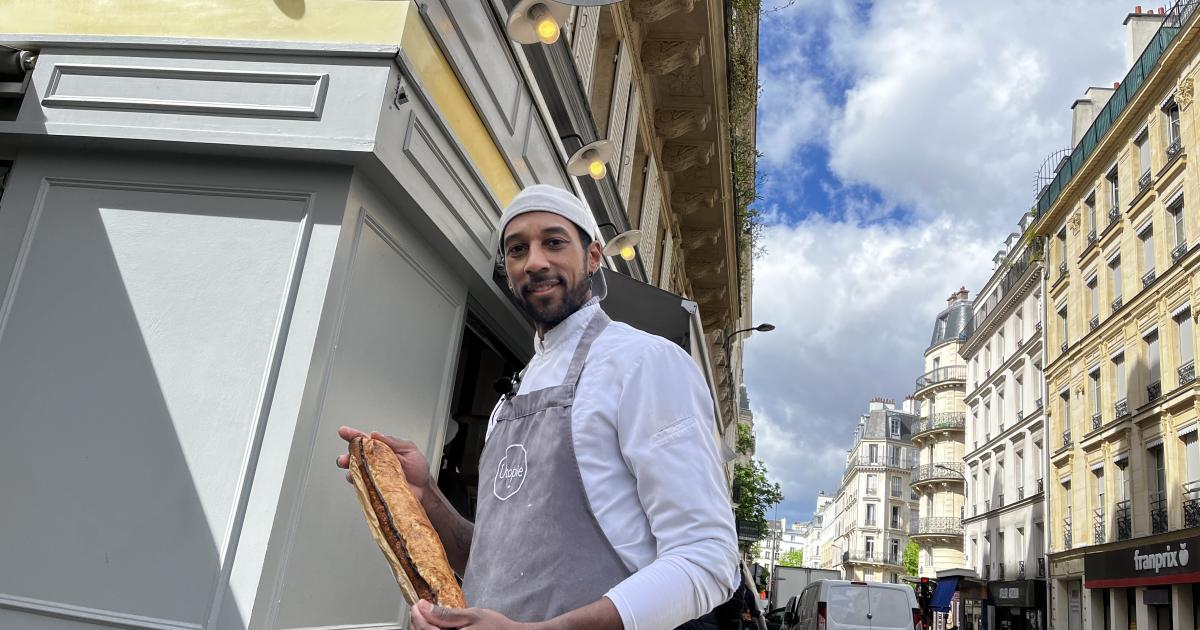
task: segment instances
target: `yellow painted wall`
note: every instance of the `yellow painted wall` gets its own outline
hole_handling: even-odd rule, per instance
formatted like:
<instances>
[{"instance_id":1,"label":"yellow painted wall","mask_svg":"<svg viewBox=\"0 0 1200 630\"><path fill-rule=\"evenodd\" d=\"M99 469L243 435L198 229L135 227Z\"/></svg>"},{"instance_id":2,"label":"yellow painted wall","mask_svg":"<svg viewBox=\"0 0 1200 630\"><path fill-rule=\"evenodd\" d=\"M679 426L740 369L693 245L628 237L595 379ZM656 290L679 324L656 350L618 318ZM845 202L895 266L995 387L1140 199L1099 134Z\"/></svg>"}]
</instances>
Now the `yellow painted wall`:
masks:
<instances>
[{"instance_id":1,"label":"yellow painted wall","mask_svg":"<svg viewBox=\"0 0 1200 630\"><path fill-rule=\"evenodd\" d=\"M6 0L0 3L0 21L9 37L23 34L124 37L165 37L236 40L399 45L415 66L415 72L454 134L501 205L506 205L518 191L516 179L447 61L420 18L416 4L410 0Z\"/></svg>"}]
</instances>

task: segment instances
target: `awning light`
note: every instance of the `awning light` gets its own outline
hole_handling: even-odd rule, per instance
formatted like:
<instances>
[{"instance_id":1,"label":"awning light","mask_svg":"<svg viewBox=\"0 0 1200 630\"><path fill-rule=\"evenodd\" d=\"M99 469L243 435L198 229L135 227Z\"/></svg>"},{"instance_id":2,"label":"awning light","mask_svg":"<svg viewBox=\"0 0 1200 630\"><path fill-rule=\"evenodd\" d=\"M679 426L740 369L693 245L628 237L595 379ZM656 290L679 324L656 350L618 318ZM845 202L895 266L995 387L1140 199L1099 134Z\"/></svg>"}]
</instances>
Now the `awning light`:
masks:
<instances>
[{"instance_id":1,"label":"awning light","mask_svg":"<svg viewBox=\"0 0 1200 630\"><path fill-rule=\"evenodd\" d=\"M574 153L568 161L567 168L568 173L574 176L582 176L587 175L596 180L600 180L604 178L607 172L606 163L613 158L614 152L612 143L607 140L600 140L584 146Z\"/></svg>"},{"instance_id":2,"label":"awning light","mask_svg":"<svg viewBox=\"0 0 1200 630\"><path fill-rule=\"evenodd\" d=\"M510 12L506 26L506 32L513 41L523 44L552 44L559 40L562 26L569 17L571 8L553 0L522 0Z\"/></svg>"}]
</instances>

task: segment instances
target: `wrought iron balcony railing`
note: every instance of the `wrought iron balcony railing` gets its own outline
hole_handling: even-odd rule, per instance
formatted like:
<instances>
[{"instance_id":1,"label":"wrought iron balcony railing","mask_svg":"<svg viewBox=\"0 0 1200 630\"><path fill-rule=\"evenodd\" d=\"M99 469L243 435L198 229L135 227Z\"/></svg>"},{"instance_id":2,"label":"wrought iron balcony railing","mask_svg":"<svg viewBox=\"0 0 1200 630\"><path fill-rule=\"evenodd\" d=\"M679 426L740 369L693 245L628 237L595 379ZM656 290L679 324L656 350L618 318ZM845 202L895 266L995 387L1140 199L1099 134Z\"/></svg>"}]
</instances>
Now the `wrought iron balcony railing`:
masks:
<instances>
[{"instance_id":1,"label":"wrought iron balcony railing","mask_svg":"<svg viewBox=\"0 0 1200 630\"><path fill-rule=\"evenodd\" d=\"M1099 315L1092 317L1089 321L1089 330L1093 330L1097 328L1099 324Z\"/></svg>"},{"instance_id":2,"label":"wrought iron balcony railing","mask_svg":"<svg viewBox=\"0 0 1200 630\"><path fill-rule=\"evenodd\" d=\"M888 457L880 456L873 457L869 456L865 456L853 457L848 460L848 466L873 467L881 467L908 470L910 466L905 465L905 460L897 456Z\"/></svg>"},{"instance_id":3,"label":"wrought iron balcony railing","mask_svg":"<svg viewBox=\"0 0 1200 630\"><path fill-rule=\"evenodd\" d=\"M1168 159L1172 159L1180 153L1182 149L1181 141L1178 139L1174 139L1167 147L1165 151Z\"/></svg>"},{"instance_id":4,"label":"wrought iron balcony railing","mask_svg":"<svg viewBox=\"0 0 1200 630\"><path fill-rule=\"evenodd\" d=\"M1151 529L1153 534L1163 533L1168 531L1168 523L1167 500L1164 492L1159 491L1150 494L1150 503Z\"/></svg>"},{"instance_id":5,"label":"wrought iron balcony railing","mask_svg":"<svg viewBox=\"0 0 1200 630\"><path fill-rule=\"evenodd\" d=\"M1068 351L1069 345L1067 341L1063 341L1060 345L1060 354L1064 354Z\"/></svg>"},{"instance_id":6,"label":"wrought iron balcony railing","mask_svg":"<svg viewBox=\"0 0 1200 630\"><path fill-rule=\"evenodd\" d=\"M938 368L930 371L924 374L916 380L916 389L920 390L936 384L948 381L965 381L966 375L966 365L957 365Z\"/></svg>"},{"instance_id":7,"label":"wrought iron balcony railing","mask_svg":"<svg viewBox=\"0 0 1200 630\"><path fill-rule=\"evenodd\" d=\"M935 480L948 480L965 481L965 469L964 462L960 461L949 461L947 462L925 464L915 467L912 472L911 483L915 484L921 482Z\"/></svg>"},{"instance_id":8,"label":"wrought iron balcony railing","mask_svg":"<svg viewBox=\"0 0 1200 630\"><path fill-rule=\"evenodd\" d=\"M953 517L929 517L927 518L922 518L913 523L910 529L910 535L956 535L961 536L963 532L962 522L961 519Z\"/></svg>"},{"instance_id":9,"label":"wrought iron balcony railing","mask_svg":"<svg viewBox=\"0 0 1200 630\"><path fill-rule=\"evenodd\" d=\"M1059 276L1060 278L1065 276L1067 272L1067 264L1065 261L1060 263L1058 270L1059 270Z\"/></svg>"},{"instance_id":10,"label":"wrought iron balcony railing","mask_svg":"<svg viewBox=\"0 0 1200 630\"><path fill-rule=\"evenodd\" d=\"M1017 499L1018 501L1023 499L1024 497L1024 486L1023 485L1017 487Z\"/></svg>"},{"instance_id":11,"label":"wrought iron balcony railing","mask_svg":"<svg viewBox=\"0 0 1200 630\"><path fill-rule=\"evenodd\" d=\"M916 436L929 431L940 430L961 430L965 429L965 413L961 413L948 412L934 414L933 416L920 418L913 426L913 435Z\"/></svg>"},{"instance_id":12,"label":"wrought iron balcony railing","mask_svg":"<svg viewBox=\"0 0 1200 630\"><path fill-rule=\"evenodd\" d=\"M1161 381L1156 380L1147 386L1147 401L1152 402L1156 400L1160 397L1162 392L1161 385Z\"/></svg>"},{"instance_id":13,"label":"wrought iron balcony railing","mask_svg":"<svg viewBox=\"0 0 1200 630\"><path fill-rule=\"evenodd\" d=\"M1155 281L1156 277L1155 270L1151 269L1142 276L1142 282L1143 288L1147 288Z\"/></svg>"},{"instance_id":14,"label":"wrought iron balcony railing","mask_svg":"<svg viewBox=\"0 0 1200 630\"><path fill-rule=\"evenodd\" d=\"M1122 307L1123 303L1123 298L1119 296L1113 300L1111 304L1112 312L1114 313L1118 311Z\"/></svg>"},{"instance_id":15,"label":"wrought iron balcony railing","mask_svg":"<svg viewBox=\"0 0 1200 630\"><path fill-rule=\"evenodd\" d=\"M1037 558L1037 578L1042 578L1046 577L1046 569L1045 556Z\"/></svg>"},{"instance_id":16,"label":"wrought iron balcony railing","mask_svg":"<svg viewBox=\"0 0 1200 630\"><path fill-rule=\"evenodd\" d=\"M1026 574L1025 569L1025 561L1021 560L1023 561L1018 561L1017 579L1021 580L1025 579Z\"/></svg>"},{"instance_id":17,"label":"wrought iron balcony railing","mask_svg":"<svg viewBox=\"0 0 1200 630\"><path fill-rule=\"evenodd\" d=\"M1070 430L1064 430L1062 434L1062 442L1061 446L1064 448L1069 447L1072 443L1072 436Z\"/></svg>"},{"instance_id":18,"label":"wrought iron balcony railing","mask_svg":"<svg viewBox=\"0 0 1200 630\"><path fill-rule=\"evenodd\" d=\"M1148 188L1150 184L1152 179L1151 172L1148 170L1139 177L1138 182L1139 192L1141 192Z\"/></svg>"},{"instance_id":19,"label":"wrought iron balcony railing","mask_svg":"<svg viewBox=\"0 0 1200 630\"><path fill-rule=\"evenodd\" d=\"M1105 541L1105 520L1104 507L1096 508L1093 512L1093 544L1103 544Z\"/></svg>"},{"instance_id":20,"label":"wrought iron balcony railing","mask_svg":"<svg viewBox=\"0 0 1200 630\"><path fill-rule=\"evenodd\" d=\"M1037 486L1037 492L1040 493L1044 492L1044 478L1038 478L1037 481L1036 488Z\"/></svg>"},{"instance_id":21,"label":"wrought iron balcony railing","mask_svg":"<svg viewBox=\"0 0 1200 630\"><path fill-rule=\"evenodd\" d=\"M1200 526L1200 481L1192 481L1184 484L1183 501L1183 513L1184 527L1193 527Z\"/></svg>"},{"instance_id":22,"label":"wrought iron balcony railing","mask_svg":"<svg viewBox=\"0 0 1200 630\"><path fill-rule=\"evenodd\" d=\"M1094 244L1097 239L1097 233L1094 228L1090 230L1087 236L1087 241L1088 245Z\"/></svg>"},{"instance_id":23,"label":"wrought iron balcony railing","mask_svg":"<svg viewBox=\"0 0 1200 630\"><path fill-rule=\"evenodd\" d=\"M902 559L900 554L893 554L889 552L883 552L876 550L852 550L843 553L843 561L858 562L902 566Z\"/></svg>"},{"instance_id":24,"label":"wrought iron balcony railing","mask_svg":"<svg viewBox=\"0 0 1200 630\"><path fill-rule=\"evenodd\" d=\"M1097 430L1101 427L1102 423L1102 413L1098 412L1092 415L1091 419L1092 431Z\"/></svg>"},{"instance_id":25,"label":"wrought iron balcony railing","mask_svg":"<svg viewBox=\"0 0 1200 630\"><path fill-rule=\"evenodd\" d=\"M1180 385L1185 385L1190 383L1195 380L1195 362L1192 360L1180 366L1177 371Z\"/></svg>"},{"instance_id":26,"label":"wrought iron balcony railing","mask_svg":"<svg viewBox=\"0 0 1200 630\"><path fill-rule=\"evenodd\" d=\"M878 487L867 487L865 490L865 495L870 496L878 496Z\"/></svg>"},{"instance_id":27,"label":"wrought iron balcony railing","mask_svg":"<svg viewBox=\"0 0 1200 630\"><path fill-rule=\"evenodd\" d=\"M1124 500L1116 503L1115 520L1117 536L1117 540L1126 540L1130 538L1132 533L1131 518L1131 508L1129 500Z\"/></svg>"},{"instance_id":28,"label":"wrought iron balcony railing","mask_svg":"<svg viewBox=\"0 0 1200 630\"><path fill-rule=\"evenodd\" d=\"M1016 418L1018 422L1022 420L1024 415L1022 409L1017 409L1015 413Z\"/></svg>"},{"instance_id":29,"label":"wrought iron balcony railing","mask_svg":"<svg viewBox=\"0 0 1200 630\"><path fill-rule=\"evenodd\" d=\"M1116 206L1114 206L1109 209L1108 214L1108 219L1110 225L1114 223L1119 220L1121 214L1120 209Z\"/></svg>"},{"instance_id":30,"label":"wrought iron balcony railing","mask_svg":"<svg viewBox=\"0 0 1200 630\"><path fill-rule=\"evenodd\" d=\"M1068 516L1063 519L1063 539L1064 549L1072 549L1072 534L1071 517Z\"/></svg>"},{"instance_id":31,"label":"wrought iron balcony railing","mask_svg":"<svg viewBox=\"0 0 1200 630\"><path fill-rule=\"evenodd\" d=\"M1185 242L1176 246L1171 252L1171 258L1172 262L1176 262L1186 254L1188 250L1188 244Z\"/></svg>"},{"instance_id":32,"label":"wrought iron balcony railing","mask_svg":"<svg viewBox=\"0 0 1200 630\"><path fill-rule=\"evenodd\" d=\"M1129 414L1128 407L1127 398L1122 398L1115 403L1114 407L1115 417L1120 418L1125 416Z\"/></svg>"}]
</instances>

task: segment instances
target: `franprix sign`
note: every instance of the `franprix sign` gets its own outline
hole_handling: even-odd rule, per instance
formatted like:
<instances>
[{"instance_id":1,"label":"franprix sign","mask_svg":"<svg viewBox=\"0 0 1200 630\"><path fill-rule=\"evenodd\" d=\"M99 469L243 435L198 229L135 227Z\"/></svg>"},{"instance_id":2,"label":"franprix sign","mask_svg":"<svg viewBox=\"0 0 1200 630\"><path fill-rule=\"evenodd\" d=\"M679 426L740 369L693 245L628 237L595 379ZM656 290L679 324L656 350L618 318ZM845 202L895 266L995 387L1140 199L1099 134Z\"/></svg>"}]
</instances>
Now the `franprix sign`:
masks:
<instances>
[{"instance_id":1,"label":"franprix sign","mask_svg":"<svg viewBox=\"0 0 1200 630\"><path fill-rule=\"evenodd\" d=\"M1169 542L1140 545L1123 549L1093 553L1085 556L1084 578L1086 588L1096 588L1200 582L1200 556L1193 557L1193 552L1200 552L1200 538L1193 537Z\"/></svg>"}]
</instances>

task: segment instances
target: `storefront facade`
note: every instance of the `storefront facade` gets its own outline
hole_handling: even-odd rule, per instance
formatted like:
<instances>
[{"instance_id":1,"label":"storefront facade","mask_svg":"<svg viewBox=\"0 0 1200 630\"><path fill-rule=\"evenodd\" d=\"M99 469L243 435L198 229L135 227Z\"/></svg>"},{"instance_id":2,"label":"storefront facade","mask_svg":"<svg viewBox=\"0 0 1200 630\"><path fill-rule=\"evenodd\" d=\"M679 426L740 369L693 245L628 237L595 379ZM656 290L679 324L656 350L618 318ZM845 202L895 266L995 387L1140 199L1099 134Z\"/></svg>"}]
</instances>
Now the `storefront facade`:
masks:
<instances>
[{"instance_id":1,"label":"storefront facade","mask_svg":"<svg viewBox=\"0 0 1200 630\"><path fill-rule=\"evenodd\" d=\"M1044 580L1028 579L1029 580L993 581L988 583L988 590L994 610L994 622L991 627L997 630L1042 630L1046 629L1045 620L1046 585Z\"/></svg>"},{"instance_id":2,"label":"storefront facade","mask_svg":"<svg viewBox=\"0 0 1200 630\"><path fill-rule=\"evenodd\" d=\"M1161 630L1200 627L1200 563L1191 551L1200 548L1200 537L1193 531L1182 531L1172 535L1140 540L1137 544L1088 553L1084 558L1084 586L1092 607L1093 627L1130 628Z\"/></svg>"}]
</instances>

